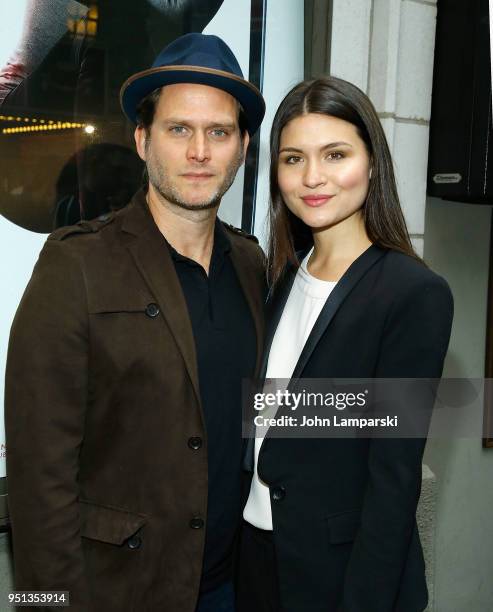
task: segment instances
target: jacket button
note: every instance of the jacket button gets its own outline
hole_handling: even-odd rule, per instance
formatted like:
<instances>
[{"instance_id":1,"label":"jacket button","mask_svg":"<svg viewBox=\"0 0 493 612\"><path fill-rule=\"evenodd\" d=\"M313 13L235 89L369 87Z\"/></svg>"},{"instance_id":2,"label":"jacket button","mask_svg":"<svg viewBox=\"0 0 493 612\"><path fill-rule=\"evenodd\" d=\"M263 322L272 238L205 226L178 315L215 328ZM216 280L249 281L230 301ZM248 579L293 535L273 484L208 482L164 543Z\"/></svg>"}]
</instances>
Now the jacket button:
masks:
<instances>
[{"instance_id":1,"label":"jacket button","mask_svg":"<svg viewBox=\"0 0 493 612\"><path fill-rule=\"evenodd\" d=\"M127 540L127 544L128 548L132 549L132 550L140 548L142 542L141 538L137 535L134 535Z\"/></svg>"},{"instance_id":2,"label":"jacket button","mask_svg":"<svg viewBox=\"0 0 493 612\"><path fill-rule=\"evenodd\" d=\"M189 524L192 529L202 529L204 526L204 521L202 518L198 517L193 517L195 518L192 518Z\"/></svg>"},{"instance_id":3,"label":"jacket button","mask_svg":"<svg viewBox=\"0 0 493 612\"><path fill-rule=\"evenodd\" d=\"M145 310L145 314L151 318L154 318L158 316L160 312L160 310L157 304L155 303L151 303L146 306Z\"/></svg>"},{"instance_id":4,"label":"jacket button","mask_svg":"<svg viewBox=\"0 0 493 612\"><path fill-rule=\"evenodd\" d=\"M189 438L188 443L189 448L193 450L199 450L202 446L202 439L199 437L194 436L194 437Z\"/></svg>"},{"instance_id":5,"label":"jacket button","mask_svg":"<svg viewBox=\"0 0 493 612\"><path fill-rule=\"evenodd\" d=\"M271 497L273 501L279 501L283 500L286 494L286 491L284 487L280 486L271 489Z\"/></svg>"}]
</instances>

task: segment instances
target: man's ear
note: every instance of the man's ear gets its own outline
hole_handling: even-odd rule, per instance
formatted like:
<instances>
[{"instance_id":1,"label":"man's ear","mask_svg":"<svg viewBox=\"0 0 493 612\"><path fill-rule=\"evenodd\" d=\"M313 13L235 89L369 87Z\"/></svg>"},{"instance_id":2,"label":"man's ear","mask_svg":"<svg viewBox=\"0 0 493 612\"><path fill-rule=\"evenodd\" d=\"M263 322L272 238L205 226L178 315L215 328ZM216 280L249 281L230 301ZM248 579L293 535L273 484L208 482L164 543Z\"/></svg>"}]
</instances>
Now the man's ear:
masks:
<instances>
[{"instance_id":1,"label":"man's ear","mask_svg":"<svg viewBox=\"0 0 493 612\"><path fill-rule=\"evenodd\" d=\"M135 130L134 135L136 145L136 149L139 156L143 161L146 161L146 144L147 134L145 129L141 126L137 126Z\"/></svg>"},{"instance_id":2,"label":"man's ear","mask_svg":"<svg viewBox=\"0 0 493 612\"><path fill-rule=\"evenodd\" d=\"M245 130L242 143L243 147L243 162L244 160L245 162L247 149L250 141L250 137L248 131Z\"/></svg>"}]
</instances>

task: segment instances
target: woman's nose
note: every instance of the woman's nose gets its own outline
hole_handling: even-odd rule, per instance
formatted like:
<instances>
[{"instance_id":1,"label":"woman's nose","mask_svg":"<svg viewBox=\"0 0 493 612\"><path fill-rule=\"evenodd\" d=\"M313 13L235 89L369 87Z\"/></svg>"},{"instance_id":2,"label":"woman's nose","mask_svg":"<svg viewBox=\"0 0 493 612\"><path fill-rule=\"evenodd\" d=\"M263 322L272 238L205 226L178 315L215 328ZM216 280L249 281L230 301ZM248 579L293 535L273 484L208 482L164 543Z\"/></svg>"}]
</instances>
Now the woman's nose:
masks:
<instances>
[{"instance_id":1,"label":"woman's nose","mask_svg":"<svg viewBox=\"0 0 493 612\"><path fill-rule=\"evenodd\" d=\"M325 183L327 179L326 173L321 166L321 164L315 161L310 161L306 164L303 178L304 184L310 188L314 188Z\"/></svg>"}]
</instances>

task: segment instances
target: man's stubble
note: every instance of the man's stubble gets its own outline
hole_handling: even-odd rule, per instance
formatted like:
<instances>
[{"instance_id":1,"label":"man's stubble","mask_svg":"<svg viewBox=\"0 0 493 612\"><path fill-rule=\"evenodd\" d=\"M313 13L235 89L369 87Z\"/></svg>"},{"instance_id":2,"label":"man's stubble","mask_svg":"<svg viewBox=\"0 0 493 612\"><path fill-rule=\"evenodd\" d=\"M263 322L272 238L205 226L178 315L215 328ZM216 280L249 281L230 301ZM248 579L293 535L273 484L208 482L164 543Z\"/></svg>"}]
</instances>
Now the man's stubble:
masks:
<instances>
[{"instance_id":1,"label":"man's stubble","mask_svg":"<svg viewBox=\"0 0 493 612\"><path fill-rule=\"evenodd\" d=\"M150 147L150 138L148 138L145 145L146 149L146 165L149 182L164 200L182 209L190 211L210 210L218 207L222 198L231 186L235 179L236 175L244 160L243 141L240 141L237 154L227 168L224 179L211 196L205 201L193 204L184 200L180 193L180 191L169 179L169 174L166 170L164 162L157 161L155 156Z\"/></svg>"}]
</instances>

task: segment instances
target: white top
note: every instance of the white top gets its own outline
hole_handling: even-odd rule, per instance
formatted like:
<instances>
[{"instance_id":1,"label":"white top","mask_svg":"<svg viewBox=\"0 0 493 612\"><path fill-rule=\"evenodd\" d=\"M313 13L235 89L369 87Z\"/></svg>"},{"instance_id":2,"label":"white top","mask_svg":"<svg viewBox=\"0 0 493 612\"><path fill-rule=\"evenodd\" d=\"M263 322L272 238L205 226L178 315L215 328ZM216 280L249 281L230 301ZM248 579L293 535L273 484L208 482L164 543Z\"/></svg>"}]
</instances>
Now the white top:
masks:
<instances>
[{"instance_id":1,"label":"white top","mask_svg":"<svg viewBox=\"0 0 493 612\"><path fill-rule=\"evenodd\" d=\"M307 269L307 263L313 251L313 247L302 262L296 276L273 339L269 355L266 375L266 379L286 379L278 383L275 388L286 387L297 363L307 339L328 297L335 286L336 282L324 281L311 276ZM258 456L265 432L257 429L254 450L254 471L249 496L243 514L244 519L256 527L265 530L273 530L269 488L259 477L257 471Z\"/></svg>"}]
</instances>

